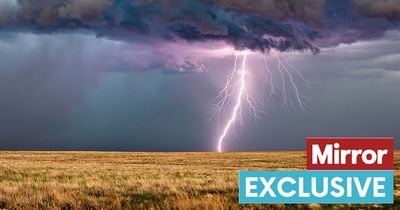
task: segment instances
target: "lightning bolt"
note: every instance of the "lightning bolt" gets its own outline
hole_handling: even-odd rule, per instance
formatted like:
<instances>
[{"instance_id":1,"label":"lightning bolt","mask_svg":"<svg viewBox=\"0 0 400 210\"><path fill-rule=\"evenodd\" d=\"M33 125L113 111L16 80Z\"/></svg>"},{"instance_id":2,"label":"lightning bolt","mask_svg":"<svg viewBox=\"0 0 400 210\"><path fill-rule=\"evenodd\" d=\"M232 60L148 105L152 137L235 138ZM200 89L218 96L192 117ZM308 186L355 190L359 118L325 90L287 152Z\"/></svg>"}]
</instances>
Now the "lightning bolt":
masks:
<instances>
[{"instance_id":1,"label":"lightning bolt","mask_svg":"<svg viewBox=\"0 0 400 210\"><path fill-rule=\"evenodd\" d=\"M258 118L259 113L262 113L259 108L260 107L264 108L265 101L264 94L264 89L268 83L269 85L269 93L267 97L267 103L277 95L277 90L274 84L273 74L277 74L280 76L281 86L278 90L282 96L282 109L291 107L295 110L297 104L301 111L305 110L304 104L302 100L305 97L300 94L300 89L296 82L297 78L301 79L308 88L309 84L296 68L288 62L287 58L283 55L278 54L276 51L272 51L276 60L277 72L275 73L270 69L266 59L267 53L265 50L264 55L264 60L266 77L264 83L264 88L262 88L263 103L256 102L249 94L246 88L246 76L251 75L246 69L247 58L249 53L245 52L236 55L235 57L233 70L228 74L225 85L214 100L216 108L216 111L212 117L218 119L218 126L220 123L220 115L228 105L232 104L233 108L226 123L225 123L221 133L218 138L218 152L222 152L224 140L225 140L232 129L234 131L235 122L238 121L243 127L244 123L242 117L242 108L247 107L253 114L255 119ZM238 59L239 55L243 55L241 66L241 68L238 68ZM289 97L293 95L294 101ZM231 101L232 97L236 100Z\"/></svg>"},{"instance_id":2,"label":"lightning bolt","mask_svg":"<svg viewBox=\"0 0 400 210\"><path fill-rule=\"evenodd\" d=\"M289 78L289 81L294 91L294 92L296 99L301 111L304 111L305 109L304 104L302 100L302 98L306 98L300 94L299 88L294 81L294 77L291 72L282 60L280 56L274 51L275 56L278 63L278 68L282 76L282 82L284 82L284 73L285 71ZM302 80L305 81L306 85L308 85L308 83L304 78L293 66L288 63L286 58L284 58L285 62L292 67ZM287 99L286 91L284 91L284 94L285 100L289 101L289 102L293 108L295 108L294 104L292 103L294 102L289 99Z\"/></svg>"},{"instance_id":3,"label":"lightning bolt","mask_svg":"<svg viewBox=\"0 0 400 210\"><path fill-rule=\"evenodd\" d=\"M246 62L248 53L246 51L243 56L242 67L239 71L240 77L240 85L239 90L237 94L236 102L231 116L226 125L224 128L222 133L218 139L218 152L222 152L222 145L223 141L226 137L228 132L231 128L234 122L237 118L239 112L242 105L242 98L246 91L246 82L245 78L246 70ZM250 98L247 98L248 102L250 102ZM235 62L236 64L236 61L237 57L236 57ZM232 78L228 79L231 80Z\"/></svg>"}]
</instances>

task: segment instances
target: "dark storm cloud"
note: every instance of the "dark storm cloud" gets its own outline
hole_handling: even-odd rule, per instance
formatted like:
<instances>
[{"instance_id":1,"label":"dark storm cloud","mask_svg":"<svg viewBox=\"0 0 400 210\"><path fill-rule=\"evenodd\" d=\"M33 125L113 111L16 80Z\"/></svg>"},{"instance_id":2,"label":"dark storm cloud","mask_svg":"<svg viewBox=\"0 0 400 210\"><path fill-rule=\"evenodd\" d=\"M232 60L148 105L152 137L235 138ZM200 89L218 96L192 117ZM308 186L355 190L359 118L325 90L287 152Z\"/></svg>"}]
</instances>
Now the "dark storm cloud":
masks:
<instances>
[{"instance_id":1,"label":"dark storm cloud","mask_svg":"<svg viewBox=\"0 0 400 210\"><path fill-rule=\"evenodd\" d=\"M362 14L363 15L374 17L385 17L391 19L398 19L400 16L400 2L397 0L385 0L381 1L371 0L353 0L354 6L355 4L356 11Z\"/></svg>"},{"instance_id":2,"label":"dark storm cloud","mask_svg":"<svg viewBox=\"0 0 400 210\"><path fill-rule=\"evenodd\" d=\"M328 47L337 46L340 44L349 44L365 40L373 40L382 37L386 31L399 28L399 23L384 15L376 16L372 16L365 12L360 12L364 10L368 11L364 8L371 8L378 2L387 7L391 5L391 1L364 1L350 0L337 0L335 1L326 1L324 11L323 24L318 32L318 38L312 41L313 44L322 47Z\"/></svg>"},{"instance_id":3,"label":"dark storm cloud","mask_svg":"<svg viewBox=\"0 0 400 210\"><path fill-rule=\"evenodd\" d=\"M171 1L163 0L63 0L6 0L0 10L0 25L5 30L27 30L44 33L48 33L60 31L72 31L82 29L92 31L101 36L105 36L112 39L121 39L129 41L139 41L161 39L173 41L179 39L193 41L222 40L238 49L267 50L274 48L282 51L297 50L309 50L317 52L319 48L344 43L351 43L361 39L375 38L380 36L387 30L398 26L393 22L388 22L384 17L397 18L399 14L399 6L395 0L386 1L330 0L326 1L322 0L247 0L243 1L235 0L209 0L197 1L175 0Z\"/></svg>"},{"instance_id":4,"label":"dark storm cloud","mask_svg":"<svg viewBox=\"0 0 400 210\"><path fill-rule=\"evenodd\" d=\"M324 0L284 0L280 1L262 0L212 0L212 2L224 8L231 10L235 10L249 13L271 18L284 19L289 17L298 19L301 21L313 24L320 24L320 21L323 16Z\"/></svg>"}]
</instances>

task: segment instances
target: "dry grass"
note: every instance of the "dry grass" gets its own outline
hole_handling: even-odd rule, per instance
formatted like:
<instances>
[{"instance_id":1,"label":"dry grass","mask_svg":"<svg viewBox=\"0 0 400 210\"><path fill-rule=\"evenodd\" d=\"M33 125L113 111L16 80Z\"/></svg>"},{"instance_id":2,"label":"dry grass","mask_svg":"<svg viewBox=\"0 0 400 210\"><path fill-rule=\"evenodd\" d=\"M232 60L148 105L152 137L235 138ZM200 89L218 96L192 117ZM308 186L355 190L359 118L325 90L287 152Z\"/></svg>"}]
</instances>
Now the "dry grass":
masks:
<instances>
[{"instance_id":1,"label":"dry grass","mask_svg":"<svg viewBox=\"0 0 400 210\"><path fill-rule=\"evenodd\" d=\"M223 154L213 153L128 153L94 152L0 152L0 208L15 209L249 209L272 208L302 208L306 209L321 208L372 208L376 207L387 208L393 208L393 206L386 206L308 205L238 205L238 171L247 169L266 170L301 170L305 168L305 152L240 153L227 153ZM395 157L396 171L395 208L400 208L400 151L397 151Z\"/></svg>"}]
</instances>

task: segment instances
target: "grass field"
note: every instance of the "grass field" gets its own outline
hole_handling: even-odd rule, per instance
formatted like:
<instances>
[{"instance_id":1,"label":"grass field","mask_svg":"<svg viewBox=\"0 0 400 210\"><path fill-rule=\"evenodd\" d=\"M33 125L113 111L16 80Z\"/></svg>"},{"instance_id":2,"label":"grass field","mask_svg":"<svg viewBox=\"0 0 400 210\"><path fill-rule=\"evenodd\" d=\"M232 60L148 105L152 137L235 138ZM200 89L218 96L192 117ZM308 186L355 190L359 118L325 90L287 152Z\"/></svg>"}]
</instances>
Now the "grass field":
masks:
<instances>
[{"instance_id":1,"label":"grass field","mask_svg":"<svg viewBox=\"0 0 400 210\"><path fill-rule=\"evenodd\" d=\"M396 151L395 158L395 183L395 206L387 205L358 205L354 206L340 205L238 205L238 171L247 169L264 170L305 170L305 152L227 153L222 154L214 153L125 153L103 152L0 152L0 208L13 209L240 209L283 208L366 208L400 208L400 151Z\"/></svg>"}]
</instances>

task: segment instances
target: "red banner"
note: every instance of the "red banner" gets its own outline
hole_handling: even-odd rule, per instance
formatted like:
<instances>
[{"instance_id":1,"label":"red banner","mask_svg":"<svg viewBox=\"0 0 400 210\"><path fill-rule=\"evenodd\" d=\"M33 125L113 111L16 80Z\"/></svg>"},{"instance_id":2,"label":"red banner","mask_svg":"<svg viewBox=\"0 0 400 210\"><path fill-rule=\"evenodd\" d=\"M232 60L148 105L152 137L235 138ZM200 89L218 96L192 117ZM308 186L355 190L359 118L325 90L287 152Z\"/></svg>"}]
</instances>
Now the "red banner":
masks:
<instances>
[{"instance_id":1,"label":"red banner","mask_svg":"<svg viewBox=\"0 0 400 210\"><path fill-rule=\"evenodd\" d=\"M394 156L393 152L394 146L394 138L364 138L360 137L354 138L341 138L329 137L327 138L307 138L307 144L306 148L307 152L307 169L310 170L394 170Z\"/></svg>"}]
</instances>

